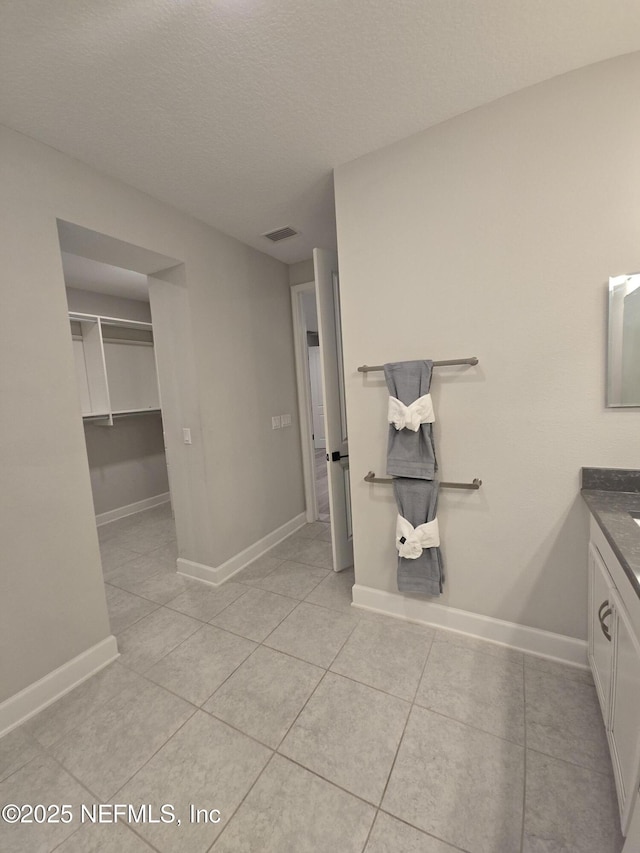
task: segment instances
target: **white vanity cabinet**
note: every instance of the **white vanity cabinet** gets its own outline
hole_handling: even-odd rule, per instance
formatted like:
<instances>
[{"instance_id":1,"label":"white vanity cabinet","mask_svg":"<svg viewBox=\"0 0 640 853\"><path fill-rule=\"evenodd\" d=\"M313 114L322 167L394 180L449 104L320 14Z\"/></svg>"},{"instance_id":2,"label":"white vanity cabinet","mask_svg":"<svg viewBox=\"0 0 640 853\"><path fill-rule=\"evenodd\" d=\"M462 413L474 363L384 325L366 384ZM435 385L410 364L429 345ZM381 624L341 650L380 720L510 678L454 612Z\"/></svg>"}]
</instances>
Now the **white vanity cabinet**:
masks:
<instances>
[{"instance_id":1,"label":"white vanity cabinet","mask_svg":"<svg viewBox=\"0 0 640 853\"><path fill-rule=\"evenodd\" d=\"M589 553L589 621L588 656L603 714L611 754L620 812L622 832L627 833L636 801L640 777L640 641L640 599L597 523L592 517Z\"/></svg>"},{"instance_id":2,"label":"white vanity cabinet","mask_svg":"<svg viewBox=\"0 0 640 853\"><path fill-rule=\"evenodd\" d=\"M613 586L610 575L595 545L591 542L589 546L589 619L588 654L593 676L605 723L607 723L609 717L614 650L611 632L614 620L611 605L611 593Z\"/></svg>"},{"instance_id":3,"label":"white vanity cabinet","mask_svg":"<svg viewBox=\"0 0 640 853\"><path fill-rule=\"evenodd\" d=\"M615 667L611 690L610 744L623 816L627 805L633 802L638 788L640 767L640 644L635 634L625 607L615 589L612 593L613 611L615 615Z\"/></svg>"}]
</instances>

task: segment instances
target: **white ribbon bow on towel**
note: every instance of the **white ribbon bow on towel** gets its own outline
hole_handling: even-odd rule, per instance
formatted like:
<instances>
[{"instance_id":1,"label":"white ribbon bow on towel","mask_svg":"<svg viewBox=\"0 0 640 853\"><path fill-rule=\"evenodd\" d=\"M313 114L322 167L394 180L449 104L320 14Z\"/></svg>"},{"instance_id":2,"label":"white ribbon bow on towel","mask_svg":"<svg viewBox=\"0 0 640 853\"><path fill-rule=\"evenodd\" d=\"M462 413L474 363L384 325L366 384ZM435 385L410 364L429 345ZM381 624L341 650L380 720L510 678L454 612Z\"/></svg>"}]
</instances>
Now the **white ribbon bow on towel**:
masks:
<instances>
[{"instance_id":1,"label":"white ribbon bow on towel","mask_svg":"<svg viewBox=\"0 0 640 853\"><path fill-rule=\"evenodd\" d=\"M417 433L421 423L434 423L435 417L430 393L420 397L408 406L404 404L398 399L392 396L389 397L388 414L388 422L394 425L397 431L407 428Z\"/></svg>"},{"instance_id":2,"label":"white ribbon bow on towel","mask_svg":"<svg viewBox=\"0 0 640 853\"><path fill-rule=\"evenodd\" d=\"M421 556L423 549L440 546L440 542L438 522L436 518L415 528L403 517L398 514L396 528L396 547L400 556L409 559L416 559Z\"/></svg>"}]
</instances>

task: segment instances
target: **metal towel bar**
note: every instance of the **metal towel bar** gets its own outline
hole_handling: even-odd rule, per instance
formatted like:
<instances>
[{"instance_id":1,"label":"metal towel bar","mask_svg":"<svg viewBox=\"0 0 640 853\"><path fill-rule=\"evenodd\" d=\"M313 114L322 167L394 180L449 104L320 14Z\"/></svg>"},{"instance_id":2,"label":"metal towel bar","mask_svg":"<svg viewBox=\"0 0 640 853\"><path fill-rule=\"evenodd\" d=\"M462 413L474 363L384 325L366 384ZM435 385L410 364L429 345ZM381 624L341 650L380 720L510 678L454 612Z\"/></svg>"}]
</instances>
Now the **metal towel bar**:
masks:
<instances>
[{"instance_id":1,"label":"metal towel bar","mask_svg":"<svg viewBox=\"0 0 640 853\"><path fill-rule=\"evenodd\" d=\"M476 365L479 361L477 357L472 357L470 358L458 359L434 361L432 366L437 367L455 365ZM375 371L382 371L385 367L382 365L378 365L372 366L364 365L357 368L358 372L365 373Z\"/></svg>"},{"instance_id":2,"label":"metal towel bar","mask_svg":"<svg viewBox=\"0 0 640 853\"><path fill-rule=\"evenodd\" d=\"M449 488L471 490L478 490L482 484L482 480L476 478L470 483L440 482L440 488ZM384 478L376 477L375 472L369 471L363 480L369 483L390 484L393 482L393 478Z\"/></svg>"}]
</instances>

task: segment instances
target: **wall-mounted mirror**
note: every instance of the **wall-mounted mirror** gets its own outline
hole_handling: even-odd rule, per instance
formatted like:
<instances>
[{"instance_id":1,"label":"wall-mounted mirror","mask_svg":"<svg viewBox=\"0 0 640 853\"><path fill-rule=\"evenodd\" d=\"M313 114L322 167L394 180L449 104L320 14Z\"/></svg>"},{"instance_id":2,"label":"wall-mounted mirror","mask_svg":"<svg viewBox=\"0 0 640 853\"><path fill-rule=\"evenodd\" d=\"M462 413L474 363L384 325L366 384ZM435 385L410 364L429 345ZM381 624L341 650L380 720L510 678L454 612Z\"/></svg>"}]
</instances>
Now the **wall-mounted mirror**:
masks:
<instances>
[{"instance_id":1,"label":"wall-mounted mirror","mask_svg":"<svg viewBox=\"0 0 640 853\"><path fill-rule=\"evenodd\" d=\"M609 278L608 368L607 373L607 405L611 407L640 407L640 274L631 274Z\"/></svg>"}]
</instances>

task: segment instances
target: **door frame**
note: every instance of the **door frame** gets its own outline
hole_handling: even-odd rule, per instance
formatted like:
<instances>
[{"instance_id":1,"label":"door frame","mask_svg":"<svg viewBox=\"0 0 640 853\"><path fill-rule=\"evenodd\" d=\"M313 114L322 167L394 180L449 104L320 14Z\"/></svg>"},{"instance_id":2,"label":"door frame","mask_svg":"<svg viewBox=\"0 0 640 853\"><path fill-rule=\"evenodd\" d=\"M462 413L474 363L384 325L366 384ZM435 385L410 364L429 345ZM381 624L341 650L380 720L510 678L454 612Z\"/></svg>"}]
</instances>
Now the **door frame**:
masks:
<instances>
[{"instance_id":1,"label":"door frame","mask_svg":"<svg viewBox=\"0 0 640 853\"><path fill-rule=\"evenodd\" d=\"M307 351L307 330L303 307L302 294L315 292L315 281L291 286L291 294L296 373L298 396L298 403L304 483L307 522L311 523L317 520L318 512L315 485L315 450L311 436L313 431L311 404L311 393Z\"/></svg>"}]
</instances>

